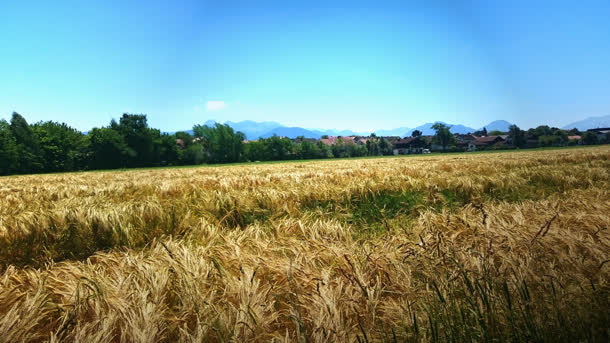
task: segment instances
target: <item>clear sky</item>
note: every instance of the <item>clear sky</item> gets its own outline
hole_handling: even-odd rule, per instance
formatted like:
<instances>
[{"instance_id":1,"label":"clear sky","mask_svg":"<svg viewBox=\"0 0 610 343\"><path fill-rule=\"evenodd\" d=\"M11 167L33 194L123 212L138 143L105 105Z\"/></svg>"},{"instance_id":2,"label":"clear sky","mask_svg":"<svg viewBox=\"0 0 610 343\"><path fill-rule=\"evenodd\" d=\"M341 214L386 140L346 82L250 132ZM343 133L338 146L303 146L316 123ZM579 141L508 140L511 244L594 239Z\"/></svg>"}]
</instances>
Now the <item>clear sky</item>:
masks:
<instances>
[{"instance_id":1,"label":"clear sky","mask_svg":"<svg viewBox=\"0 0 610 343\"><path fill-rule=\"evenodd\" d=\"M404 126L412 127L435 120L458 123L477 128L495 119L505 119L526 128L543 123L558 126L586 117L610 114L610 1L520 1L354 1L201 1L0 1L0 118L8 118L14 110L24 115L28 121L53 120L68 123L81 130L104 125L124 112L148 114L150 125L168 131L187 129L208 119L274 121L290 126L349 129L363 131Z\"/></svg>"}]
</instances>

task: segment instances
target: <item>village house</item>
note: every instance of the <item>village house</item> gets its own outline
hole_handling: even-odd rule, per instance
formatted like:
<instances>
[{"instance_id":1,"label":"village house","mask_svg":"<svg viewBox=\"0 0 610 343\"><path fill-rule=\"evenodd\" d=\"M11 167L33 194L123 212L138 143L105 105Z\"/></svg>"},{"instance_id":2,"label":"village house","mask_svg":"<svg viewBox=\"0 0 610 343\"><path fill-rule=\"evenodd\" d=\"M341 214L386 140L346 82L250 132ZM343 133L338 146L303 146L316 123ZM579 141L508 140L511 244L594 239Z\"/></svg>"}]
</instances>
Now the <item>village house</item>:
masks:
<instances>
[{"instance_id":1,"label":"village house","mask_svg":"<svg viewBox=\"0 0 610 343\"><path fill-rule=\"evenodd\" d=\"M479 137L474 135L468 134L456 134L454 136L456 140L456 146L465 150L469 151L473 151L473 148L477 147L473 144Z\"/></svg>"},{"instance_id":2,"label":"village house","mask_svg":"<svg viewBox=\"0 0 610 343\"><path fill-rule=\"evenodd\" d=\"M473 141L468 143L468 151L475 151L481 149L487 148L500 143L505 143L508 137L508 136L504 135L502 136L490 136L478 137Z\"/></svg>"},{"instance_id":3,"label":"village house","mask_svg":"<svg viewBox=\"0 0 610 343\"><path fill-rule=\"evenodd\" d=\"M581 145L583 144L582 137L583 136L577 135L569 135L571 136L567 136L568 141L571 142L576 142L576 144Z\"/></svg>"},{"instance_id":4,"label":"village house","mask_svg":"<svg viewBox=\"0 0 610 343\"><path fill-rule=\"evenodd\" d=\"M356 143L356 137L352 136L348 136L344 137L340 136L330 136L327 138L321 138L320 141L325 144L329 146L335 145L336 144L340 141L344 143L345 144L352 144Z\"/></svg>"},{"instance_id":5,"label":"village house","mask_svg":"<svg viewBox=\"0 0 610 343\"><path fill-rule=\"evenodd\" d=\"M420 137L406 137L406 138L393 141L393 155L412 154L418 154L423 152L426 146L426 143L424 139Z\"/></svg>"}]
</instances>

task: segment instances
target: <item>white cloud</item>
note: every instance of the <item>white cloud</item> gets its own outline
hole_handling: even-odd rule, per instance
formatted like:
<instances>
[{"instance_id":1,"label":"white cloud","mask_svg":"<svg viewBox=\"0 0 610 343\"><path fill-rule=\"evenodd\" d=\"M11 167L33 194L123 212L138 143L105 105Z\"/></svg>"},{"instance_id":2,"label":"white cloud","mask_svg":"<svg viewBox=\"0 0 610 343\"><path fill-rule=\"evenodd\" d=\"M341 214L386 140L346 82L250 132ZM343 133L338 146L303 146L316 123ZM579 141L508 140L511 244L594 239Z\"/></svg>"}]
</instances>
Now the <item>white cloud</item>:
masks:
<instances>
[{"instance_id":1,"label":"white cloud","mask_svg":"<svg viewBox=\"0 0 610 343\"><path fill-rule=\"evenodd\" d=\"M206 109L209 111L214 111L221 110L227 107L227 104L223 101L207 101L205 105L206 105Z\"/></svg>"}]
</instances>

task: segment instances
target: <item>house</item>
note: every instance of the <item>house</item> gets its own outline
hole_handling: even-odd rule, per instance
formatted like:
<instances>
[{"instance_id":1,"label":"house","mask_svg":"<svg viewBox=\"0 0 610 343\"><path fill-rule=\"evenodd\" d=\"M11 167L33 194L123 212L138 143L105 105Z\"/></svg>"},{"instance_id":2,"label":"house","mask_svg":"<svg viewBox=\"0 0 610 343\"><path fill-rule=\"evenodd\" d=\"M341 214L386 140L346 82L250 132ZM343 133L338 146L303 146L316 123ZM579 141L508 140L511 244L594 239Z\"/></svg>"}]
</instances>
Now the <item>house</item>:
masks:
<instances>
[{"instance_id":1,"label":"house","mask_svg":"<svg viewBox=\"0 0 610 343\"><path fill-rule=\"evenodd\" d=\"M359 138L357 138L355 142L357 143L355 144L362 145L366 145L367 141L371 140L371 138L361 137Z\"/></svg>"},{"instance_id":2,"label":"house","mask_svg":"<svg viewBox=\"0 0 610 343\"><path fill-rule=\"evenodd\" d=\"M459 147L468 151L472 151L476 147L473 143L480 137L474 135L468 134L458 134L454 135L456 142L457 147Z\"/></svg>"},{"instance_id":3,"label":"house","mask_svg":"<svg viewBox=\"0 0 610 343\"><path fill-rule=\"evenodd\" d=\"M331 146L337 144L340 140L345 144L354 144L356 139L356 137L350 136L343 137L339 136L330 136L327 138L321 138L320 141L325 144L329 146Z\"/></svg>"},{"instance_id":4,"label":"house","mask_svg":"<svg viewBox=\"0 0 610 343\"><path fill-rule=\"evenodd\" d=\"M470 151L474 151L482 148L486 148L495 145L495 144L504 143L508 137L508 136L504 135L502 136L489 136L477 137L474 142L469 142L468 145L468 150Z\"/></svg>"},{"instance_id":5,"label":"house","mask_svg":"<svg viewBox=\"0 0 610 343\"><path fill-rule=\"evenodd\" d=\"M455 134L454 137L455 137L457 142L459 143L466 142L471 142L475 141L475 140L480 137L470 134Z\"/></svg>"},{"instance_id":6,"label":"house","mask_svg":"<svg viewBox=\"0 0 610 343\"><path fill-rule=\"evenodd\" d=\"M418 137L406 137L406 138L393 141L393 154L395 155L404 154L423 153L423 149L426 147L426 142L422 138Z\"/></svg>"},{"instance_id":7,"label":"house","mask_svg":"<svg viewBox=\"0 0 610 343\"><path fill-rule=\"evenodd\" d=\"M571 144L574 144L574 142L579 145L583 144L582 137L583 136L577 135L569 135L571 136L567 136L568 142L571 142Z\"/></svg>"},{"instance_id":8,"label":"house","mask_svg":"<svg viewBox=\"0 0 610 343\"><path fill-rule=\"evenodd\" d=\"M335 144L338 138L339 137L330 136L326 138L320 138L322 139L318 140L326 145L331 146Z\"/></svg>"},{"instance_id":9,"label":"house","mask_svg":"<svg viewBox=\"0 0 610 343\"><path fill-rule=\"evenodd\" d=\"M312 143L316 143L317 141L317 139L313 138L298 137L290 140L294 141L292 142L298 143L307 141Z\"/></svg>"},{"instance_id":10,"label":"house","mask_svg":"<svg viewBox=\"0 0 610 343\"><path fill-rule=\"evenodd\" d=\"M382 138L387 141L391 143L393 143L401 139L401 137L397 136L382 136L378 138Z\"/></svg>"}]
</instances>

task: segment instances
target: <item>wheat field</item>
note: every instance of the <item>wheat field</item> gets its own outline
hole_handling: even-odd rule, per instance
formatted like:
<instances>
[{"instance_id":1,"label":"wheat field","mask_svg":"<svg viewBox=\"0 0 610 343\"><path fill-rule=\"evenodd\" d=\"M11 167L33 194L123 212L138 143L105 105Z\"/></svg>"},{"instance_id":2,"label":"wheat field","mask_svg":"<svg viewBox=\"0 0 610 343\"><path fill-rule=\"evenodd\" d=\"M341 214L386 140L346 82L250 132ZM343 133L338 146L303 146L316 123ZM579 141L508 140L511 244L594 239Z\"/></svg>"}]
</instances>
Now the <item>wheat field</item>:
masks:
<instances>
[{"instance_id":1,"label":"wheat field","mask_svg":"<svg viewBox=\"0 0 610 343\"><path fill-rule=\"evenodd\" d=\"M75 173L0 177L0 342L287 342L608 341L610 333L610 147L603 147L505 153L465 154L189 168Z\"/></svg>"}]
</instances>

